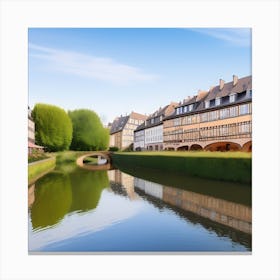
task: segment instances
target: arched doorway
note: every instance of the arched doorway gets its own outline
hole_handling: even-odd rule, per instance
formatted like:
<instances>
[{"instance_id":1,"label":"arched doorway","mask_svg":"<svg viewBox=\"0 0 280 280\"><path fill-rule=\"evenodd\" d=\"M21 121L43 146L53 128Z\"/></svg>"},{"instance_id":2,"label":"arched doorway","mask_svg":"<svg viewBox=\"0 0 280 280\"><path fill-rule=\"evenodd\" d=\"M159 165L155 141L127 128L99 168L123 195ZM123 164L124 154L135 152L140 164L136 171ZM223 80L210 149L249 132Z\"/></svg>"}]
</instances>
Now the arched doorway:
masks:
<instances>
[{"instance_id":1,"label":"arched doorway","mask_svg":"<svg viewBox=\"0 0 280 280\"><path fill-rule=\"evenodd\" d=\"M201 145L197 144L192 144L194 145L191 145L190 149L191 151L195 151L202 150L203 149Z\"/></svg>"},{"instance_id":2,"label":"arched doorway","mask_svg":"<svg viewBox=\"0 0 280 280\"><path fill-rule=\"evenodd\" d=\"M239 144L232 142L217 142L210 144L205 147L205 150L210 151L239 151L241 150L241 146Z\"/></svg>"},{"instance_id":3,"label":"arched doorway","mask_svg":"<svg viewBox=\"0 0 280 280\"><path fill-rule=\"evenodd\" d=\"M245 143L242 148L242 151L248 152L252 152L252 141L249 141Z\"/></svg>"}]
</instances>

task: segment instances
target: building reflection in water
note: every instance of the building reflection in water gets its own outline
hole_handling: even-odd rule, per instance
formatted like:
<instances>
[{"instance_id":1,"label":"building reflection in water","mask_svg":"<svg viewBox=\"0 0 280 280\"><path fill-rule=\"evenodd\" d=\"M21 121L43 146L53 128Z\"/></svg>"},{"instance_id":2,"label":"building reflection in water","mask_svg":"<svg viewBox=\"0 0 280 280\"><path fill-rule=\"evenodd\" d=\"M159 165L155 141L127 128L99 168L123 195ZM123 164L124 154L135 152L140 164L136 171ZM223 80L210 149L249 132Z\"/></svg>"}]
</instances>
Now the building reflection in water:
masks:
<instances>
[{"instance_id":1,"label":"building reflection in water","mask_svg":"<svg viewBox=\"0 0 280 280\"><path fill-rule=\"evenodd\" d=\"M113 170L108 171L108 174L109 180L111 184L111 188L113 191L126 196L126 195L132 200L140 199L139 195L134 191L134 177L128 174L124 173L117 169ZM121 189L118 188L121 187Z\"/></svg>"},{"instance_id":2,"label":"building reflection in water","mask_svg":"<svg viewBox=\"0 0 280 280\"><path fill-rule=\"evenodd\" d=\"M35 200L35 184L34 184L28 187L28 208L30 208L34 202Z\"/></svg>"},{"instance_id":3,"label":"building reflection in water","mask_svg":"<svg viewBox=\"0 0 280 280\"><path fill-rule=\"evenodd\" d=\"M163 202L180 209L184 211L188 211L218 223L235 229L245 233L252 234L252 211L251 207L240 204L211 196L180 189L163 185L137 178L121 172L120 170L112 170L108 172L109 178L113 191L118 193L122 192L122 195L126 195L132 200L140 198L134 188L141 191L152 199L153 198L159 199ZM159 201L153 203L159 208L163 207Z\"/></svg>"}]
</instances>

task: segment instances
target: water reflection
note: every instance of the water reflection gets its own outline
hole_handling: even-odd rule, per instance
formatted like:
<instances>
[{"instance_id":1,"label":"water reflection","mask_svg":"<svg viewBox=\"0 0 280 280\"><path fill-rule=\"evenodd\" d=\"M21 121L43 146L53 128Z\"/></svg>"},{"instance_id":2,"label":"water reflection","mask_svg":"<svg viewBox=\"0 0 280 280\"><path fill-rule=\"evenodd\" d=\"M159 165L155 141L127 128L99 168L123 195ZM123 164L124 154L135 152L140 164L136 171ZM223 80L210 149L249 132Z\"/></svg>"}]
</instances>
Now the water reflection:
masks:
<instances>
[{"instance_id":1,"label":"water reflection","mask_svg":"<svg viewBox=\"0 0 280 280\"><path fill-rule=\"evenodd\" d=\"M40 179L36 182L35 195L35 200L32 206L31 211L31 218L33 229L38 229L53 225L59 222L63 218L65 214L69 212L72 202L72 196L71 185L70 181L69 176L62 173L56 172L52 172L44 177Z\"/></svg>"},{"instance_id":2,"label":"water reflection","mask_svg":"<svg viewBox=\"0 0 280 280\"><path fill-rule=\"evenodd\" d=\"M64 218L66 214L73 212L79 213L88 211L96 208L100 198L102 190L108 186L109 182L106 171L84 172L86 171L71 168L72 173L67 173L59 171L53 171L36 181L37 182L28 188L28 203L30 210L31 223L34 230L36 230L55 225Z\"/></svg>"},{"instance_id":3,"label":"water reflection","mask_svg":"<svg viewBox=\"0 0 280 280\"><path fill-rule=\"evenodd\" d=\"M251 233L251 223L252 215L250 207L220 199L213 197L179 189L160 185L156 183L146 181L135 177L135 186L145 192L145 194L158 198L165 202L182 210L189 211L203 217L246 233Z\"/></svg>"},{"instance_id":4,"label":"water reflection","mask_svg":"<svg viewBox=\"0 0 280 280\"><path fill-rule=\"evenodd\" d=\"M113 170L108 171L108 176L111 184L111 188L114 192L119 194L122 195L127 196L132 200L140 199L140 198L134 190L134 177L128 174L124 173L117 169Z\"/></svg>"},{"instance_id":5,"label":"water reflection","mask_svg":"<svg viewBox=\"0 0 280 280\"><path fill-rule=\"evenodd\" d=\"M109 183L108 177L106 171L95 171L89 172L76 169L70 176L72 189L73 201L71 206L70 211L85 212L96 208L100 199L101 193L104 188L108 187Z\"/></svg>"},{"instance_id":6,"label":"water reflection","mask_svg":"<svg viewBox=\"0 0 280 280\"><path fill-rule=\"evenodd\" d=\"M109 173L109 178L115 183L114 179L118 177L118 186L113 188L116 193L120 193L122 190L122 195L126 195L129 197L134 197L137 195L152 204L160 210L167 208L173 211L182 218L192 222L194 224L199 224L208 230L216 232L218 236L229 236L232 240L242 244L251 249L252 217L252 210L249 206L218 198L211 196L193 192L182 189L166 186L139 178L123 173L119 170L114 170ZM129 195L127 191L127 180L122 180L122 175L125 174L124 178L130 178L129 187ZM223 187L227 187L226 182ZM135 194L131 195L133 191Z\"/></svg>"},{"instance_id":7,"label":"water reflection","mask_svg":"<svg viewBox=\"0 0 280 280\"><path fill-rule=\"evenodd\" d=\"M159 251L238 251L251 250L251 223L250 190L238 185L222 183L223 188L227 188L229 194L225 194L218 188L213 188L204 192L201 185L193 185L192 179L184 178L169 174L167 182L174 182L175 187L162 183L162 178L166 178L164 174L145 170L145 180L142 176L143 170L134 170L133 176L123 172L118 169L107 171L90 171L70 165L60 167L40 179L28 189L29 220L30 224L29 237L29 251ZM232 190L244 195L239 202L237 196L231 195ZM150 175L152 180L146 180ZM210 188L214 182L209 182ZM199 191L195 192L196 186Z\"/></svg>"}]
</instances>

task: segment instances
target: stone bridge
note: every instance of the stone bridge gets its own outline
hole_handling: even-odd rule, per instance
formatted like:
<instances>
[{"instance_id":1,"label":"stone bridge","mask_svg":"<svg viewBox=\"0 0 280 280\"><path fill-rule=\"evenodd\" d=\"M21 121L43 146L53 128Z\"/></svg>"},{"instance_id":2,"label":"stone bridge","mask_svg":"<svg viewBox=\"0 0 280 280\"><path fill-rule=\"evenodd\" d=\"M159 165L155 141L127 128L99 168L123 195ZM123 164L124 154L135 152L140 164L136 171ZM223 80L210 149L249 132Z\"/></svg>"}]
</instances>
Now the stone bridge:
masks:
<instances>
[{"instance_id":1,"label":"stone bridge","mask_svg":"<svg viewBox=\"0 0 280 280\"><path fill-rule=\"evenodd\" d=\"M83 155L76 160L76 164L82 168L89 170L108 170L112 168L112 164L111 153L107 151L92 151L94 152L90 152ZM88 157L93 157L102 158L106 160L106 162L105 164L95 165L84 164L84 159Z\"/></svg>"}]
</instances>

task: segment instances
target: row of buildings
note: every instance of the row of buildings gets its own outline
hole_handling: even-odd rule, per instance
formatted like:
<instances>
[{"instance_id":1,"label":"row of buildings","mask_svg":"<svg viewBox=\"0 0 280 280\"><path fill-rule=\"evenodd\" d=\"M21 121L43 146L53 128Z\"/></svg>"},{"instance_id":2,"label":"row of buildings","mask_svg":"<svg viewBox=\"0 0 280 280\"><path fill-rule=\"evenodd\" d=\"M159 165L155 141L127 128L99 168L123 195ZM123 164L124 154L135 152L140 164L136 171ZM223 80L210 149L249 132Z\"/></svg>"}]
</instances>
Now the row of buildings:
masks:
<instances>
[{"instance_id":1,"label":"row of buildings","mask_svg":"<svg viewBox=\"0 0 280 280\"><path fill-rule=\"evenodd\" d=\"M159 109L152 114L148 116L133 112L129 115L116 118L110 126L110 146L115 146L120 149L124 149L130 146L135 150L201 150L220 151L235 150L252 151L252 76L243 77L239 79L235 74L232 80L226 84L224 80L220 79L219 84L211 88L207 91L199 91L196 96L189 97L178 103L173 102Z\"/></svg>"}]
</instances>

